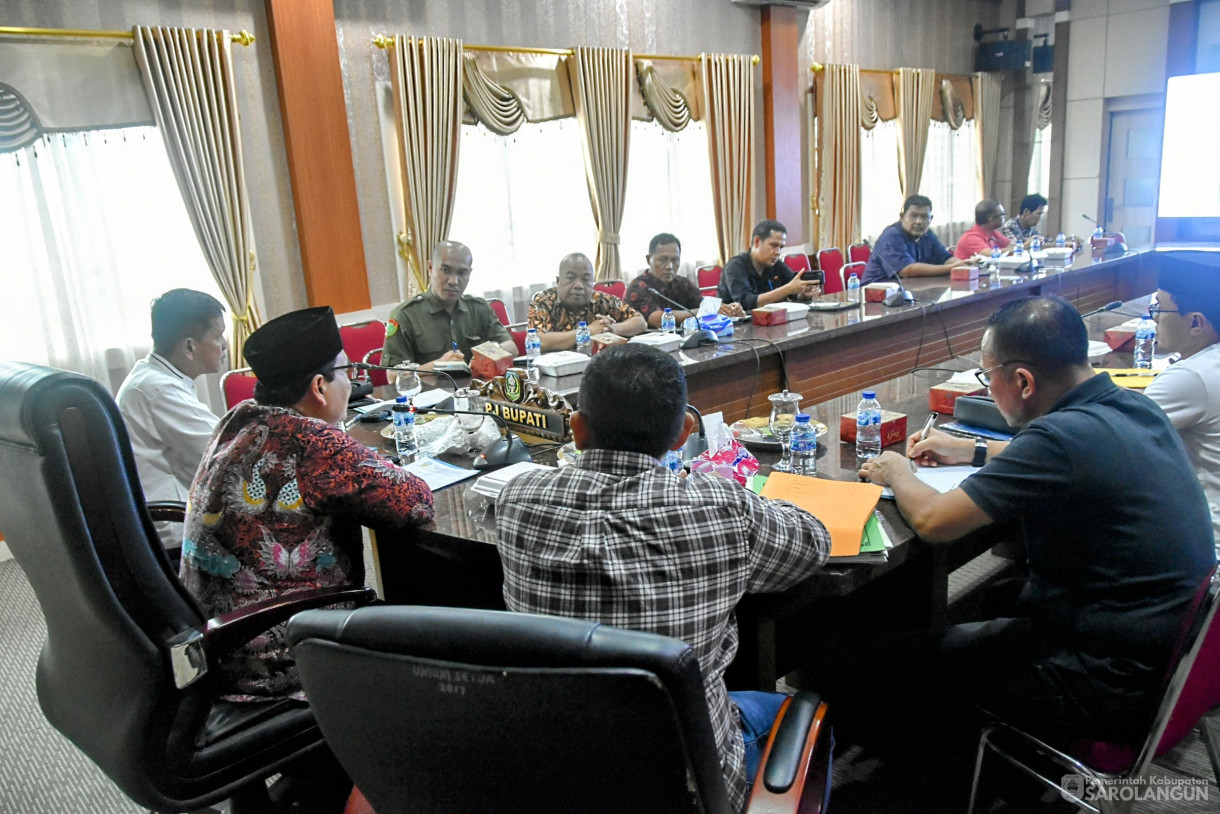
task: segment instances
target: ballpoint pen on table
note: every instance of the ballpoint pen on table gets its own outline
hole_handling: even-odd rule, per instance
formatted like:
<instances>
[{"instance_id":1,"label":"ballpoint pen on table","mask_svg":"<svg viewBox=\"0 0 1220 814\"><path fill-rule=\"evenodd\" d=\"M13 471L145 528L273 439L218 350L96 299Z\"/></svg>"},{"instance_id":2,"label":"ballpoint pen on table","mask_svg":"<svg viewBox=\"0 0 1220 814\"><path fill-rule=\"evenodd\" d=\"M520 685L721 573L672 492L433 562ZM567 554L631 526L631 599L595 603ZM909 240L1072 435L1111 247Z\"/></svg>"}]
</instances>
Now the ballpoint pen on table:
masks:
<instances>
[{"instance_id":1,"label":"ballpoint pen on table","mask_svg":"<svg viewBox=\"0 0 1220 814\"><path fill-rule=\"evenodd\" d=\"M930 431L938 417L938 412L931 412L922 429L918 440L921 442L927 439ZM910 464L912 472L917 472L918 468L914 459L910 459Z\"/></svg>"}]
</instances>

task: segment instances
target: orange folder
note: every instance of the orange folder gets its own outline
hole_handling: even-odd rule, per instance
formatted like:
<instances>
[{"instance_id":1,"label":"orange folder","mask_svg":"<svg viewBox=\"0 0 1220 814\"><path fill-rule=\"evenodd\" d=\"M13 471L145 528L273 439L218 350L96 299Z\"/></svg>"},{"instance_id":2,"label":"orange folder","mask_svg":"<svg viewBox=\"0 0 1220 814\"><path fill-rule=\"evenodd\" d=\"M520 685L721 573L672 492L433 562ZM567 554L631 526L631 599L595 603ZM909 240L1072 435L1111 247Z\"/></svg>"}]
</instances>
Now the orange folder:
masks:
<instances>
[{"instance_id":1,"label":"orange folder","mask_svg":"<svg viewBox=\"0 0 1220 814\"><path fill-rule=\"evenodd\" d=\"M830 480L777 472L770 475L760 493L763 497L788 501L811 513L824 524L831 536L831 557L859 555L862 543L865 525L875 508L882 493L882 487L876 484Z\"/></svg>"}]
</instances>

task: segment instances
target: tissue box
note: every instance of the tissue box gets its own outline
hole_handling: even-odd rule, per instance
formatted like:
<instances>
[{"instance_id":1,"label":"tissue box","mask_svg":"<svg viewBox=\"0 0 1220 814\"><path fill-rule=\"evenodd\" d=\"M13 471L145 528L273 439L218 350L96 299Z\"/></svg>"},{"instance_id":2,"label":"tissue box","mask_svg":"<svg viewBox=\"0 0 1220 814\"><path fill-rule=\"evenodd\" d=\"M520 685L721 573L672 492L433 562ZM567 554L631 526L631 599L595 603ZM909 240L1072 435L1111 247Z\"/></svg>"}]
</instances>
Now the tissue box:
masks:
<instances>
[{"instance_id":1,"label":"tissue box","mask_svg":"<svg viewBox=\"0 0 1220 814\"><path fill-rule=\"evenodd\" d=\"M753 323L757 325L778 325L788 323L788 309L774 305L768 305L753 309L751 313L752 317Z\"/></svg>"},{"instance_id":2,"label":"tissue box","mask_svg":"<svg viewBox=\"0 0 1220 814\"><path fill-rule=\"evenodd\" d=\"M470 367L472 376L487 380L497 377L513 366L514 355L506 350L497 343L488 341L472 348L472 357Z\"/></svg>"},{"instance_id":3,"label":"tissue box","mask_svg":"<svg viewBox=\"0 0 1220 814\"><path fill-rule=\"evenodd\" d=\"M616 344L626 342L628 339L608 331L591 336L591 343L592 353L595 354L604 348Z\"/></svg>"},{"instance_id":4,"label":"tissue box","mask_svg":"<svg viewBox=\"0 0 1220 814\"><path fill-rule=\"evenodd\" d=\"M1114 352L1126 352L1134 350L1134 337L1140 318L1136 317L1106 330L1104 336L1104 341Z\"/></svg>"},{"instance_id":5,"label":"tissue box","mask_svg":"<svg viewBox=\"0 0 1220 814\"><path fill-rule=\"evenodd\" d=\"M988 390L976 382L946 382L929 388L929 410L944 414L952 414L955 402L959 396L968 395L985 395Z\"/></svg>"},{"instance_id":6,"label":"tissue box","mask_svg":"<svg viewBox=\"0 0 1220 814\"><path fill-rule=\"evenodd\" d=\"M886 410L882 410L881 417L881 443L883 447L906 441L907 434L907 418L906 414ZM841 415L840 426L840 440L845 442L854 443L856 439L856 412Z\"/></svg>"},{"instance_id":7,"label":"tissue box","mask_svg":"<svg viewBox=\"0 0 1220 814\"><path fill-rule=\"evenodd\" d=\"M560 351L543 354L539 356L536 363L541 373L548 376L559 377L575 374L583 371L589 361L590 357L574 351Z\"/></svg>"},{"instance_id":8,"label":"tissue box","mask_svg":"<svg viewBox=\"0 0 1220 814\"><path fill-rule=\"evenodd\" d=\"M958 266L951 269L950 277L951 281L957 281L976 280L979 275L979 270L977 266Z\"/></svg>"},{"instance_id":9,"label":"tissue box","mask_svg":"<svg viewBox=\"0 0 1220 814\"><path fill-rule=\"evenodd\" d=\"M671 352L679 349L682 339L678 334L672 333L645 333L633 337L630 341L649 345L655 347L664 352Z\"/></svg>"},{"instance_id":10,"label":"tissue box","mask_svg":"<svg viewBox=\"0 0 1220 814\"><path fill-rule=\"evenodd\" d=\"M701 327L712 331L716 336L722 338L734 336L734 326L732 321L729 317L719 314L714 314L705 316L699 318L699 323Z\"/></svg>"},{"instance_id":11,"label":"tissue box","mask_svg":"<svg viewBox=\"0 0 1220 814\"><path fill-rule=\"evenodd\" d=\"M866 302L881 302L890 294L900 289L899 284L893 283L872 283L863 287Z\"/></svg>"},{"instance_id":12,"label":"tissue box","mask_svg":"<svg viewBox=\"0 0 1220 814\"><path fill-rule=\"evenodd\" d=\"M980 281L977 279L963 280L953 280L950 284L950 289L956 291L975 291L979 289Z\"/></svg>"}]
</instances>

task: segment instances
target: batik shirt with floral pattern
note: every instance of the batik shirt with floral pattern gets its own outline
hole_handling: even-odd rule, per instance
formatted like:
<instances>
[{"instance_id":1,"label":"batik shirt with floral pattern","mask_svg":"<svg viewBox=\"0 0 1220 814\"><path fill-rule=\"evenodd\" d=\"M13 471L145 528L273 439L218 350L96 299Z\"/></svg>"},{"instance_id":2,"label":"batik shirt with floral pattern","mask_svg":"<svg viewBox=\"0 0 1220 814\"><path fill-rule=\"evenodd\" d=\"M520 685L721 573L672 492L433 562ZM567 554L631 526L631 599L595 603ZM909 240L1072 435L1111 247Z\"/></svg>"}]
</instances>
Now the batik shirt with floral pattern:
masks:
<instances>
[{"instance_id":1,"label":"batik shirt with floral pattern","mask_svg":"<svg viewBox=\"0 0 1220 814\"><path fill-rule=\"evenodd\" d=\"M335 426L288 408L268 407L247 400L225 415L214 433L190 490L182 552L181 579L210 617L277 596L319 588L364 585L361 525L393 528L425 523L433 518L432 494L422 480L387 462ZM221 686L226 700L242 701L304 696L280 625L249 643L221 665Z\"/></svg>"},{"instance_id":2,"label":"batik shirt with floral pattern","mask_svg":"<svg viewBox=\"0 0 1220 814\"><path fill-rule=\"evenodd\" d=\"M558 298L557 288L551 287L536 294L529 307L528 316L528 327L537 329L540 333L553 332L563 332L575 330L579 321L591 322L599 316L609 316L616 324L637 316L639 312L612 295L595 290L591 301L581 310L577 312L570 311Z\"/></svg>"}]
</instances>

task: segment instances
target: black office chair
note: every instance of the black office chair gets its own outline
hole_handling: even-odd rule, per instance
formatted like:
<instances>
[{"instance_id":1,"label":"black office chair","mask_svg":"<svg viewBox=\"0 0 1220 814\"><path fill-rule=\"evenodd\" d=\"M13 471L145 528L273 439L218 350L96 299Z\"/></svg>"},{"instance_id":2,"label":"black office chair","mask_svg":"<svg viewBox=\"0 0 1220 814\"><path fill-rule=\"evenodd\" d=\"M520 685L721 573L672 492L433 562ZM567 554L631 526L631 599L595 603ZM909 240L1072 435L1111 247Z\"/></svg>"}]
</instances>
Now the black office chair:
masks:
<instances>
[{"instance_id":1,"label":"black office chair","mask_svg":"<svg viewBox=\"0 0 1220 814\"><path fill-rule=\"evenodd\" d=\"M7 541L33 588L46 621L47 635L37 666L36 683L40 705L48 721L99 766L131 800L156 811L194 810L233 797L235 810L267 811L269 803L263 779L320 747L322 736L307 707L292 701L234 705L217 700L214 682L217 660L299 610L369 597L367 590L306 592L209 620L175 577L145 505L125 427L113 399L98 383L80 375L27 364L0 361L0 512Z\"/></svg>"},{"instance_id":2,"label":"black office chair","mask_svg":"<svg viewBox=\"0 0 1220 814\"><path fill-rule=\"evenodd\" d=\"M722 774L697 659L688 644L669 638L566 618L455 608L385 606L346 611L307 611L292 618L287 632L306 692L332 750L376 812L607 812L701 812L727 814L732 811ZM828 780L830 732L825 706L813 693L801 693L786 702L774 731L750 803L768 811L821 811Z\"/></svg>"}]
</instances>

